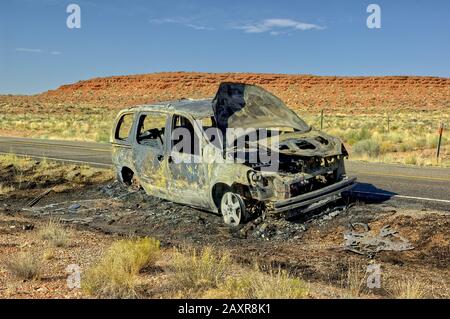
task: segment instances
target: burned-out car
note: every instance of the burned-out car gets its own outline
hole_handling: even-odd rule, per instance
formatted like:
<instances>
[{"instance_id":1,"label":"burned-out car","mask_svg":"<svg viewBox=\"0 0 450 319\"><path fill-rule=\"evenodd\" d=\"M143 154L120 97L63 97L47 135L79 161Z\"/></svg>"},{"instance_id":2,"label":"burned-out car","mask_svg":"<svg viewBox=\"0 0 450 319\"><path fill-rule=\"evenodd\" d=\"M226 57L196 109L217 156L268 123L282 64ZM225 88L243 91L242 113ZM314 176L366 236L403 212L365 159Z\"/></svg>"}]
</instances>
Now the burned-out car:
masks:
<instances>
[{"instance_id":1,"label":"burned-out car","mask_svg":"<svg viewBox=\"0 0 450 319\"><path fill-rule=\"evenodd\" d=\"M122 110L118 115L112 131L113 160L119 180L126 184L138 183L147 193L167 200L221 213L226 224L236 226L265 211L274 213L311 211L338 199L343 192L348 190L355 184L355 179L350 179L345 176L344 159L349 155L340 140L310 127L278 98L258 86L236 83L222 83L213 99L192 100L188 99L133 107Z\"/></svg>"}]
</instances>

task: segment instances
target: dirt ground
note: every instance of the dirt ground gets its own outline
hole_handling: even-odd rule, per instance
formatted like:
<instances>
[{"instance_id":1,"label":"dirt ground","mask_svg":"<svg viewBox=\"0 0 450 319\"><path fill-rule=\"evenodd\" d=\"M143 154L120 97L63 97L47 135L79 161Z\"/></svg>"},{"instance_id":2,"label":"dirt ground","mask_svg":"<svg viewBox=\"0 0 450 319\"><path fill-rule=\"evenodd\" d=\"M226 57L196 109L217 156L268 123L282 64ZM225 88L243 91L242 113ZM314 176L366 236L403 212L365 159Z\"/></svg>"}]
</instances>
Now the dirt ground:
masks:
<instances>
[{"instance_id":1,"label":"dirt ground","mask_svg":"<svg viewBox=\"0 0 450 319\"><path fill-rule=\"evenodd\" d=\"M399 290L409 289L403 285L408 282L425 297L436 298L450 298L450 211L432 211L421 205L404 207L386 203L369 204L360 201L349 204L344 202L307 216L296 217L290 220L268 216L236 229L227 227L218 215L175 204L146 195L142 190L132 190L124 187L112 180L74 185L63 179L56 178L47 183L26 185L0 196L0 298L86 298L80 290L66 288L66 267L70 264L77 264L83 269L94 262L113 241L124 236L150 236L161 240L163 249L186 246L203 247L211 244L219 250L229 251L236 262L249 266L256 264L280 267L301 278L311 286L311 298L350 298L354 297L387 298L399 296ZM28 249L44 251L48 248L35 235L48 219L61 221L70 231L74 239L68 247L52 249L51 256L45 263L45 273L41 281L19 281L13 278L4 265L10 257ZM367 224L370 228L369 234L376 235L386 224L396 231L413 248L405 251L383 251L360 254L345 249L348 245L343 235L358 223ZM364 286L358 294L352 293L350 278L361 275L357 282L363 281L368 265L381 265L381 287L370 289ZM29 202L50 188L54 189L30 208ZM11 180L15 177L3 169L2 180ZM155 298L162 296L149 294Z\"/></svg>"}]
</instances>

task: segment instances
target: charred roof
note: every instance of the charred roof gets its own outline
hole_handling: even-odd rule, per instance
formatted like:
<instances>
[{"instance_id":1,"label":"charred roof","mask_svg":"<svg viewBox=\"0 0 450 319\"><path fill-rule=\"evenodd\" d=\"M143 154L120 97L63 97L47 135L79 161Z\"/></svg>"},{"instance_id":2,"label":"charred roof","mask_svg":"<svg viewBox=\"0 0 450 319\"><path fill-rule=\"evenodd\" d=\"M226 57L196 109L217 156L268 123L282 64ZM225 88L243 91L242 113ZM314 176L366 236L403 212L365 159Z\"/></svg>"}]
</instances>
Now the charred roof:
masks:
<instances>
[{"instance_id":1,"label":"charred roof","mask_svg":"<svg viewBox=\"0 0 450 319\"><path fill-rule=\"evenodd\" d=\"M188 114L196 118L201 118L210 117L214 115L212 104L212 97L207 99L201 99L197 100L187 99L182 99L174 101L159 102L150 104L143 105L139 105L128 108L136 111L158 111L167 113Z\"/></svg>"}]
</instances>

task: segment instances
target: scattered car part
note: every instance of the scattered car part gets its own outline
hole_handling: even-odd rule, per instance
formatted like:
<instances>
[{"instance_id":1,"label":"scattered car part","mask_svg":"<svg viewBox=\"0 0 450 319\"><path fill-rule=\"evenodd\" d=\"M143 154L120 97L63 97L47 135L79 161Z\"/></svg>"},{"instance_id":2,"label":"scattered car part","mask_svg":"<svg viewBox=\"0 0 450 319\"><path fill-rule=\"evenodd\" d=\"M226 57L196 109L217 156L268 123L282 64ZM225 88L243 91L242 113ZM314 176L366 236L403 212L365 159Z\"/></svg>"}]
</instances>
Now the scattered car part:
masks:
<instances>
[{"instance_id":1,"label":"scattered car part","mask_svg":"<svg viewBox=\"0 0 450 319\"><path fill-rule=\"evenodd\" d=\"M414 248L406 239L400 236L396 230L391 229L389 225L386 225L380 229L379 233L375 235L371 233L368 225L363 223L354 223L350 225L351 230L344 232L344 249L355 253L372 257L377 253L381 251L403 251L410 250ZM356 229L361 227L363 231Z\"/></svg>"}]
</instances>

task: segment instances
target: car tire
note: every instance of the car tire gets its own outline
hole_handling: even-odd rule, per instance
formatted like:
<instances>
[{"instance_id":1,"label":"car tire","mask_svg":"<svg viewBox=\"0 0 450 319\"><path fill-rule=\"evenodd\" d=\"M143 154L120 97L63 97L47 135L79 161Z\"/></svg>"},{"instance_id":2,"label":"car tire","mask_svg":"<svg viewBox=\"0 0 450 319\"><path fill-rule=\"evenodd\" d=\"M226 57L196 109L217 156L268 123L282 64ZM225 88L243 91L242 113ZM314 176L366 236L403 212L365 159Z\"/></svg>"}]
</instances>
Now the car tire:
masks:
<instances>
[{"instance_id":1,"label":"car tire","mask_svg":"<svg viewBox=\"0 0 450 319\"><path fill-rule=\"evenodd\" d=\"M242 197L238 194L231 192L227 192L223 194L220 205L220 210L222 214L225 224L235 227L242 223L245 223L248 219L248 214L246 210L246 206L244 201Z\"/></svg>"},{"instance_id":2,"label":"car tire","mask_svg":"<svg viewBox=\"0 0 450 319\"><path fill-rule=\"evenodd\" d=\"M131 180L131 184L129 185L129 189L133 191L137 191L141 189L142 189L139 178L135 175L134 174Z\"/></svg>"}]
</instances>

